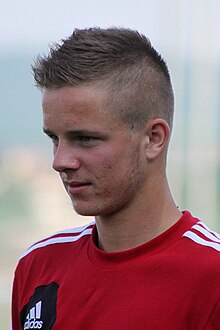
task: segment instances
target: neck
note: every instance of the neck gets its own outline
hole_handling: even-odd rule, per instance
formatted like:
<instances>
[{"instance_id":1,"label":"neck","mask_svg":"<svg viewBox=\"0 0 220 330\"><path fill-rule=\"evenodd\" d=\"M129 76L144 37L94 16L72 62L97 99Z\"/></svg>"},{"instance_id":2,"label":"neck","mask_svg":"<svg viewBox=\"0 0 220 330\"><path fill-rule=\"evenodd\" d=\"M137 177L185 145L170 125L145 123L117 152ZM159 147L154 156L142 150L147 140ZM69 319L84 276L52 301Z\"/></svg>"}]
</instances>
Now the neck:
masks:
<instances>
[{"instance_id":1,"label":"neck","mask_svg":"<svg viewBox=\"0 0 220 330\"><path fill-rule=\"evenodd\" d=\"M96 221L98 234L98 242L99 248L107 252L117 252L127 250L148 242L166 230L179 220L182 214L176 206L171 194L166 178L164 178L162 184L158 185L154 182L153 189L148 189L148 194L144 193L128 207L115 214L106 216L100 216L96 217Z\"/></svg>"}]
</instances>

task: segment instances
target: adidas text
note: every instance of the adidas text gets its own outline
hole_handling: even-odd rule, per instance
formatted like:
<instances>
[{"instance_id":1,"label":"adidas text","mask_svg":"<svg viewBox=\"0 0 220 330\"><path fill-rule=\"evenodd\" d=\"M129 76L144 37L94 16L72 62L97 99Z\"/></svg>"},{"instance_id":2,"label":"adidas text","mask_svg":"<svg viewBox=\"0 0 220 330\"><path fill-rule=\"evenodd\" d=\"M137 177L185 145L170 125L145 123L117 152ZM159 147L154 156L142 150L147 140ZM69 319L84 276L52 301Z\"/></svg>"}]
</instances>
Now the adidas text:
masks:
<instances>
[{"instance_id":1,"label":"adidas text","mask_svg":"<svg viewBox=\"0 0 220 330\"><path fill-rule=\"evenodd\" d=\"M43 325L43 321L33 320L29 321L31 320L29 320L25 322L24 326L24 330L33 329L41 329Z\"/></svg>"}]
</instances>

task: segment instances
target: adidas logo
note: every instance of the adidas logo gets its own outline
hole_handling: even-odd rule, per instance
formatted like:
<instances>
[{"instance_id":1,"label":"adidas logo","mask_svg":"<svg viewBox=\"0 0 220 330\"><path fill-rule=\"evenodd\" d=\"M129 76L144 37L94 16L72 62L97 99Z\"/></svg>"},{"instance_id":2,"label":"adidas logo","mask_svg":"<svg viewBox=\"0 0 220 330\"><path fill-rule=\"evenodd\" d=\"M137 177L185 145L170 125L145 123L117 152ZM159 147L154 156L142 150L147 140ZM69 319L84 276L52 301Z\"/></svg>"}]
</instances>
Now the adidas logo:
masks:
<instances>
[{"instance_id":1,"label":"adidas logo","mask_svg":"<svg viewBox=\"0 0 220 330\"><path fill-rule=\"evenodd\" d=\"M41 329L43 326L43 322L41 319L42 301L40 301L32 308L31 308L26 318L26 320L24 324L24 330L33 329Z\"/></svg>"}]
</instances>

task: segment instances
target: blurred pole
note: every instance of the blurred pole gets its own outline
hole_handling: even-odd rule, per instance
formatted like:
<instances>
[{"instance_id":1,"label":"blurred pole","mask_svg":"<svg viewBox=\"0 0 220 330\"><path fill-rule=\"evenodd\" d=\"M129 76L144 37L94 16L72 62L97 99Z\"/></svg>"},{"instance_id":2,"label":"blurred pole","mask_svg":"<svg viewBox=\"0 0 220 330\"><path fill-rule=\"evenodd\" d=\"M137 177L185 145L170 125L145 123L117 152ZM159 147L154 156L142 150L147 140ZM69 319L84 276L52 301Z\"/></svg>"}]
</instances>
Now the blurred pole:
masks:
<instances>
[{"instance_id":1,"label":"blurred pole","mask_svg":"<svg viewBox=\"0 0 220 330\"><path fill-rule=\"evenodd\" d=\"M189 169L190 155L189 151L190 139L190 125L191 103L191 93L192 87L191 80L192 82L191 76L192 74L191 61L189 56L188 58L184 60L183 67L183 87L182 94L183 96L182 101L182 105L181 109L183 122L182 123L182 190L181 197L183 206L186 210L188 208L189 182Z\"/></svg>"},{"instance_id":2,"label":"blurred pole","mask_svg":"<svg viewBox=\"0 0 220 330\"><path fill-rule=\"evenodd\" d=\"M216 180L216 227L219 232L220 230L220 92L218 93L217 92L218 97L217 106L217 113L216 117L217 125L217 148L216 153L217 151L217 158L216 156L217 161ZM218 90L220 91L220 61L219 60L218 67Z\"/></svg>"},{"instance_id":3,"label":"blurred pole","mask_svg":"<svg viewBox=\"0 0 220 330\"><path fill-rule=\"evenodd\" d=\"M192 114L192 88L193 90L192 81L192 76L193 72L192 63L192 52L194 33L194 28L193 24L196 24L196 17L193 17L193 2L189 1L181 1L182 23L183 28L181 37L183 44L182 48L183 52L182 59L182 84L183 88L181 92L181 99L182 127L182 139L181 137L182 143L182 189L181 194L182 204L185 209L189 209L189 206L190 166L190 157L191 123L192 119L190 118Z\"/></svg>"},{"instance_id":4,"label":"blurred pole","mask_svg":"<svg viewBox=\"0 0 220 330\"><path fill-rule=\"evenodd\" d=\"M215 156L216 164L216 178L215 176L216 184L215 209L215 227L218 232L220 232L220 43L216 41L219 40L220 24L220 1L215 0L213 4L211 14L213 23L213 27L212 31L213 35L213 46L214 50L213 55L214 61L216 68L215 77L216 85L216 89L214 84L213 88L215 89L215 108L216 106L215 117L216 122L215 125L216 132L215 134L216 138L215 145L215 150L216 158Z\"/></svg>"},{"instance_id":5,"label":"blurred pole","mask_svg":"<svg viewBox=\"0 0 220 330\"><path fill-rule=\"evenodd\" d=\"M216 114L216 126L217 133L216 131L217 138L217 142L216 151L217 155L216 160L217 158L216 171L216 218L216 227L219 232L220 230L220 47L218 42L217 46L217 50L216 54L217 60L217 89L216 98L217 100L216 105L217 109ZM216 30L215 28L216 34L218 33L220 28L220 24L219 20L216 20ZM220 3L219 5L219 13L220 11Z\"/></svg>"}]
</instances>

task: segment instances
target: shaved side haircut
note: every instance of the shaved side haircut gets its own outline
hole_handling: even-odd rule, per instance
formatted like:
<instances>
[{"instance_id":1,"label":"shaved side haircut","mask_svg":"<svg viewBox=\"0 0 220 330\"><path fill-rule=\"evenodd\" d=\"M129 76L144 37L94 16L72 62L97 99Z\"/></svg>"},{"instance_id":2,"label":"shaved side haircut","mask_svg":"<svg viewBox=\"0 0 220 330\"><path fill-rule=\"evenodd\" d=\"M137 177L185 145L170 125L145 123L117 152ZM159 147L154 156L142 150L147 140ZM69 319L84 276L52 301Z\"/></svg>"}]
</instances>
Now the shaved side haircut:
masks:
<instances>
[{"instance_id":1,"label":"shaved side haircut","mask_svg":"<svg viewBox=\"0 0 220 330\"><path fill-rule=\"evenodd\" d=\"M104 111L111 113L119 118L132 129L141 129L145 124L148 119L160 117L167 121L170 127L172 127L174 104L174 98L170 75L167 65L161 56L153 47L149 39L138 32L129 29L121 28L110 28L106 29L96 28L91 28L87 29L77 29L73 31L72 35L58 43L52 44L48 56L39 56L32 67L32 69L37 87L41 89L55 89L70 86L87 86L91 85L103 89L105 93L105 104L103 107Z\"/></svg>"}]
</instances>

